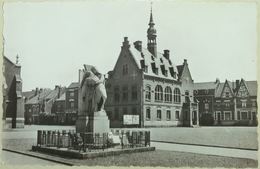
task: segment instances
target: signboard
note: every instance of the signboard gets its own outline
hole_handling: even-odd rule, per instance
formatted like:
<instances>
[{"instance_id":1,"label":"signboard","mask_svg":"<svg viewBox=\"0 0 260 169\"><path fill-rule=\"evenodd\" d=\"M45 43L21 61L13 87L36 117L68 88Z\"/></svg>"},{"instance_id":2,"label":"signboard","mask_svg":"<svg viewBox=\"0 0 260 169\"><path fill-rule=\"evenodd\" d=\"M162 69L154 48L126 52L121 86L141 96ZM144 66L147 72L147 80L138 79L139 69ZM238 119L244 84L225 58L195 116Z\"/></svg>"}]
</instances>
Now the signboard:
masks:
<instances>
[{"instance_id":1,"label":"signboard","mask_svg":"<svg viewBox=\"0 0 260 169\"><path fill-rule=\"evenodd\" d=\"M124 125L139 125L139 115L124 115L123 117L123 121Z\"/></svg>"}]
</instances>

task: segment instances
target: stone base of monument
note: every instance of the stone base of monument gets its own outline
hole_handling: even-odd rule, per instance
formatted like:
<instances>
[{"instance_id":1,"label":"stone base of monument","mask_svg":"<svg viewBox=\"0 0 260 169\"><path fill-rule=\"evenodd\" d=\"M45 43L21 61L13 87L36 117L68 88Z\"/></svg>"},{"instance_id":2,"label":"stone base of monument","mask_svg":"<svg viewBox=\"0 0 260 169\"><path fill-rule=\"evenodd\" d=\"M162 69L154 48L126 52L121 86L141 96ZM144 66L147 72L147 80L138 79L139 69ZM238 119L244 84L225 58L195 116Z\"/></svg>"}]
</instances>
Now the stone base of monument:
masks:
<instances>
[{"instance_id":1,"label":"stone base of monument","mask_svg":"<svg viewBox=\"0 0 260 169\"><path fill-rule=\"evenodd\" d=\"M59 156L72 158L85 159L98 157L102 157L118 155L128 153L146 152L149 151L155 151L155 147L144 147L126 148L123 149L115 147L102 150L96 150L88 152L85 152L81 151L81 152L74 150L69 150L65 148L60 148L58 149L54 147L46 147L36 146L32 146L32 150L35 151L44 153L52 155L59 155Z\"/></svg>"},{"instance_id":2,"label":"stone base of monument","mask_svg":"<svg viewBox=\"0 0 260 169\"><path fill-rule=\"evenodd\" d=\"M76 132L79 133L91 132L92 133L107 133L110 131L109 124L109 120L105 111L103 109L102 111L94 112L94 115L92 116L87 116L87 117L83 115L82 116L78 116L78 118L76 122Z\"/></svg>"}]
</instances>

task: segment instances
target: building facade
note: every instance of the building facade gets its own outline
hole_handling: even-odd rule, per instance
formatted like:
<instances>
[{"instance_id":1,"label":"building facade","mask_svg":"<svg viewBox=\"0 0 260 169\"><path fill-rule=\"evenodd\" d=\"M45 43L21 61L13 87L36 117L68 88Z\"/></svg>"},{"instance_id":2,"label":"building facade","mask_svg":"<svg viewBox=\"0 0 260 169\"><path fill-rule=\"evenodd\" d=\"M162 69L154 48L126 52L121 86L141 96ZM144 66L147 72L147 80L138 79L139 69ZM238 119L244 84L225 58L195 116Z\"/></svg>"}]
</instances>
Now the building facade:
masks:
<instances>
[{"instance_id":1,"label":"building facade","mask_svg":"<svg viewBox=\"0 0 260 169\"><path fill-rule=\"evenodd\" d=\"M110 127L129 127L174 126L195 126L199 124L198 107L197 103L193 96L193 82L186 58L182 65L175 65L171 60L170 55L170 51L165 49L163 53L157 52L157 35L153 18L152 11L150 15L149 27L147 31L147 48L144 48L141 41L137 41L132 44L130 44L127 37L125 36L118 59L113 70L108 73L108 78L106 82L107 95L108 97L105 108L110 119ZM126 117L132 117L137 117L138 122L130 123L126 121Z\"/></svg>"},{"instance_id":2,"label":"building facade","mask_svg":"<svg viewBox=\"0 0 260 169\"><path fill-rule=\"evenodd\" d=\"M25 104L25 120L26 124L41 124L50 121L51 124L56 122L56 110L55 101L60 98L63 93L65 93L65 88L60 86L56 85L54 89L53 90L49 89L40 89L36 88L35 96L28 100Z\"/></svg>"},{"instance_id":3,"label":"building facade","mask_svg":"<svg viewBox=\"0 0 260 169\"><path fill-rule=\"evenodd\" d=\"M227 80L223 83L220 83L218 79L216 82L195 83L194 88L194 93L195 97L199 102L199 107L200 117L204 116L205 114L209 114L214 121L211 125L257 125L257 81L246 81L243 79L239 80L236 80L236 82L231 82Z\"/></svg>"},{"instance_id":4,"label":"building facade","mask_svg":"<svg viewBox=\"0 0 260 169\"><path fill-rule=\"evenodd\" d=\"M23 128L24 126L24 101L22 95L22 88L21 69L21 65L19 65L17 60L17 63L14 63L6 57L4 55L3 60L4 70L3 75L4 73L3 94L3 122L4 128Z\"/></svg>"}]
</instances>

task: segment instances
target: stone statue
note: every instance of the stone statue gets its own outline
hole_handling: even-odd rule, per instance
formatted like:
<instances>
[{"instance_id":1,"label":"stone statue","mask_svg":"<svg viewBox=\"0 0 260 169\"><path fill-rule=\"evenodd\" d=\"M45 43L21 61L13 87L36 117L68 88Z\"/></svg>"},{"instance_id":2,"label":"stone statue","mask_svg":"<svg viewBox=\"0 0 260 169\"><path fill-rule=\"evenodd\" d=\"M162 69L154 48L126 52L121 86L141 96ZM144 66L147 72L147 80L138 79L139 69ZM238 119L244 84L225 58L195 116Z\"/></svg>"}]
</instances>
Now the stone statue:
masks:
<instances>
[{"instance_id":1,"label":"stone statue","mask_svg":"<svg viewBox=\"0 0 260 169\"><path fill-rule=\"evenodd\" d=\"M83 78L80 85L80 94L82 101L82 108L83 112L84 110L88 113L92 113L105 110L104 109L104 105L107 98L107 96L105 86L105 80L103 75L98 71L96 67L89 65L84 65L84 69L85 67Z\"/></svg>"},{"instance_id":2,"label":"stone statue","mask_svg":"<svg viewBox=\"0 0 260 169\"><path fill-rule=\"evenodd\" d=\"M109 120L106 112L104 109L104 107L107 97L105 86L105 80L104 75L101 74L96 67L89 65L84 65L84 69L79 71L80 72L79 81L80 84L79 89L79 108L78 117L76 123L76 132L79 133L87 132L94 133L104 133L109 132L110 128L109 127Z\"/></svg>"}]
</instances>

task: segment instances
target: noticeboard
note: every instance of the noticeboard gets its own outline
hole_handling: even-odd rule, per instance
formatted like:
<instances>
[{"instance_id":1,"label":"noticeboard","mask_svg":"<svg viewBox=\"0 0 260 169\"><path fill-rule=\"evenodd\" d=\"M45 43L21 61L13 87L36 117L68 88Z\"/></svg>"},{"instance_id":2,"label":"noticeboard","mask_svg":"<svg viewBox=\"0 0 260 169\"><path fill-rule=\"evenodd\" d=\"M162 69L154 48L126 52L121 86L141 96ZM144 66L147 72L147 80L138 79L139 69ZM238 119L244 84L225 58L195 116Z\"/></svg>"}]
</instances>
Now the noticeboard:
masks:
<instances>
[{"instance_id":1,"label":"noticeboard","mask_svg":"<svg viewBox=\"0 0 260 169\"><path fill-rule=\"evenodd\" d=\"M123 118L123 124L126 125L139 125L139 115L124 115Z\"/></svg>"}]
</instances>

